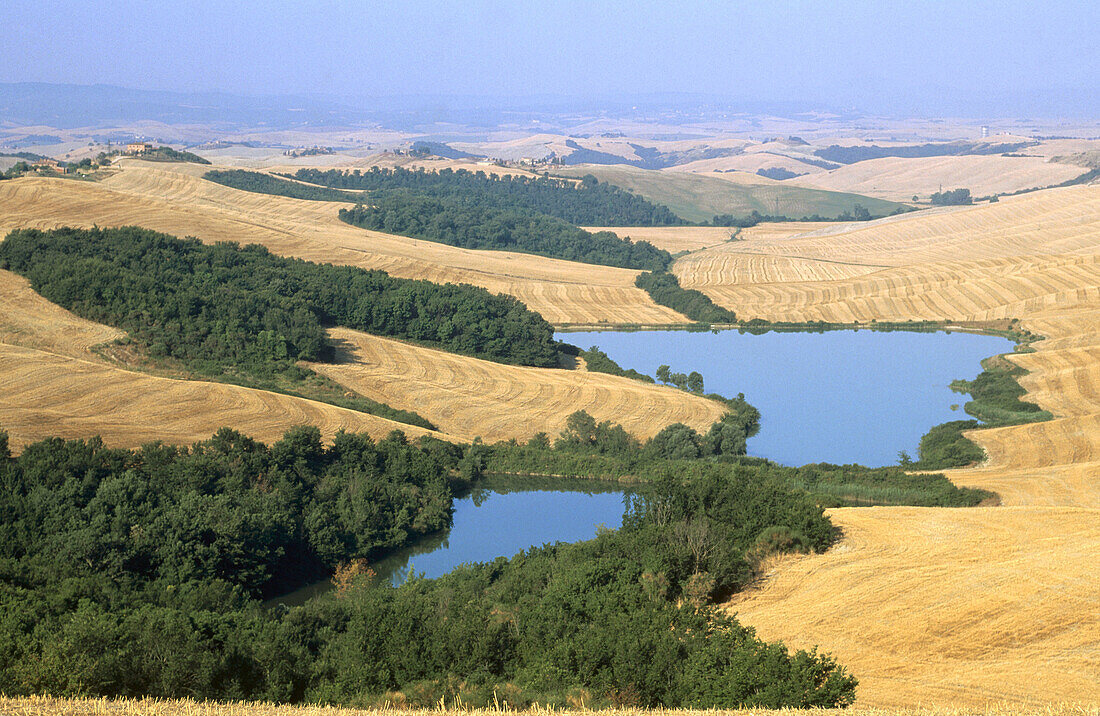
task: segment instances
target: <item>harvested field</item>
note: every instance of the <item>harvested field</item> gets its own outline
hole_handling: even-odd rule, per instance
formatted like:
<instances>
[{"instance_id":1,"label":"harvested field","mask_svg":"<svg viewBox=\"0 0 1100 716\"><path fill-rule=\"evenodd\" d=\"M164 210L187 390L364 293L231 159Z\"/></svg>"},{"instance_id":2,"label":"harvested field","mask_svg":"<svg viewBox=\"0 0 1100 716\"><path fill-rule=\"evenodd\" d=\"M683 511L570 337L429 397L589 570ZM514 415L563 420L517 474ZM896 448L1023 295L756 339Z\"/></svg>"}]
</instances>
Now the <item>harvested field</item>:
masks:
<instances>
[{"instance_id":1,"label":"harvested field","mask_svg":"<svg viewBox=\"0 0 1100 716\"><path fill-rule=\"evenodd\" d=\"M608 420L622 424L630 434L648 438L670 423L682 422L702 431L726 412L723 405L673 389L600 373L510 366L434 350L343 328L329 331L339 347L339 364L310 364L313 369L360 394L392 405L413 408L443 431L466 440L479 436L488 442L514 438L525 440L542 431L554 437L564 429L567 416L577 410L586 410L599 421Z\"/></svg>"},{"instance_id":2,"label":"harvested field","mask_svg":"<svg viewBox=\"0 0 1100 716\"><path fill-rule=\"evenodd\" d=\"M560 169L555 173L578 177L593 173L600 181L614 184L668 207L679 216L690 221L709 221L717 214L747 215L754 210L767 215L782 215L797 218L816 214L830 218L851 210L858 202L876 215L885 215L894 211L901 204L861 195L808 188L745 173L717 174L703 174L669 171L654 171L625 166L579 165Z\"/></svg>"},{"instance_id":3,"label":"harvested field","mask_svg":"<svg viewBox=\"0 0 1100 716\"><path fill-rule=\"evenodd\" d=\"M956 483L998 491L1004 507L961 510L902 508L842 509L830 512L845 538L826 554L783 560L760 585L735 599L729 607L764 637L831 651L862 680L857 705L883 707L923 705L981 707L1008 699L1023 707L1066 700L1100 704L1100 575L1094 565L1100 545L1100 241L1100 186L1041 191L996 204L918 214L790 236L760 237L704 249L680 259L674 269L684 286L697 288L745 316L781 320L851 321L925 319L972 321L1019 318L1023 327L1045 336L1034 353L1013 355L1011 360L1032 372L1020 379L1031 399L1057 416L1050 422L972 432L990 457L982 466L948 473Z\"/></svg>"},{"instance_id":4,"label":"harvested field","mask_svg":"<svg viewBox=\"0 0 1100 716\"><path fill-rule=\"evenodd\" d=\"M1012 360L1031 371L1021 382L1033 400L1056 415L1055 421L973 433L990 455L985 465L949 473L960 484L987 487L1000 493L1004 506L963 510L904 508L839 509L830 514L845 538L826 554L784 559L758 585L730 606L764 637L831 651L862 680L856 709L921 705L1000 713L1059 712L1056 704L1079 704L1075 713L1097 713L1100 702L1100 577L1094 565L1100 539L1100 186L1082 186L1009 197L996 204L922 212L864 224L823 227L753 227L732 243L704 244L673 267L685 287L698 289L749 319L848 321L931 319L974 321L1019 318L1021 327L1048 337ZM554 321L676 322L682 318L652 305L632 284L635 273L526 256L472 252L352 229L336 221L332 205L236 192L171 170L133 164L101 184L25 178L0 184L0 227L135 223L183 235L264 243L280 254L386 268L399 275L474 282L516 294ZM35 305L34 316L0 320L0 420L15 436L115 434L122 445L146 440L157 420L157 438L203 439L224 422L280 433L268 411L317 420L333 431L350 411L232 387L152 378L79 356L111 331L36 304L19 280L0 274L0 307ZM427 359L369 339L357 365L333 366L366 388L390 369L418 376L410 385L376 388L408 395L450 375ZM476 416L474 398L460 395L453 400L466 412L425 416L438 421L492 420ZM504 388L489 397L503 405L514 399ZM483 372L482 384L512 379ZM194 417L179 416L182 406L194 406ZM670 234L669 241L690 241L687 234ZM53 323L72 336L52 335Z\"/></svg>"},{"instance_id":5,"label":"harvested field","mask_svg":"<svg viewBox=\"0 0 1100 716\"><path fill-rule=\"evenodd\" d=\"M844 542L823 555L791 558L777 564L759 587L731 601L727 607L767 639L782 639L793 647L823 646L860 678L857 704L885 707L924 705L979 707L1006 700L1025 706L1072 701L1100 704L1100 623L1095 556L1100 548L1099 511L1090 509L993 507L950 510L926 508L848 508L829 513L844 531Z\"/></svg>"},{"instance_id":6,"label":"harvested field","mask_svg":"<svg viewBox=\"0 0 1100 716\"><path fill-rule=\"evenodd\" d=\"M694 251L727 242L737 229L726 227L687 226L684 227L584 227L590 232L609 231L622 238L628 237L634 241L646 241L659 248L674 254L683 251Z\"/></svg>"},{"instance_id":7,"label":"harvested field","mask_svg":"<svg viewBox=\"0 0 1100 716\"><path fill-rule=\"evenodd\" d=\"M9 434L15 448L46 437L87 438L98 434L109 446L134 447L153 440L183 445L208 438L221 427L233 427L253 437L268 442L278 439L290 427L303 424L316 425L327 438L340 430L369 433L380 438L397 428L414 437L427 432L423 429L310 400L230 385L201 381L173 380L125 370L91 359L84 360L0 342L0 424Z\"/></svg>"},{"instance_id":8,"label":"harvested field","mask_svg":"<svg viewBox=\"0 0 1100 716\"><path fill-rule=\"evenodd\" d=\"M909 201L916 194L924 201L940 189L969 188L974 196L986 196L997 193L1009 193L1024 189L1052 186L1081 175L1085 170L1080 167L1052 162L1042 156L1005 157L998 155L975 155L914 158L887 157L858 162L825 172L816 173L788 180L783 183L834 191L856 193L900 202ZM1022 150L1027 155L1033 150Z\"/></svg>"},{"instance_id":9,"label":"harvested field","mask_svg":"<svg viewBox=\"0 0 1100 716\"><path fill-rule=\"evenodd\" d=\"M345 204L298 200L237 190L200 179L204 166L129 162L115 175L99 183L31 177L5 182L0 187L0 235L16 228L54 228L58 226L107 226L136 225L180 236L195 236L205 241L229 240L266 245L274 253L315 261L383 269L395 276L443 282L469 283L516 296L553 323L600 323L637 322L651 324L682 323L684 317L655 303L633 284L637 271L584 264L517 253L469 250L360 229L338 221L337 210Z\"/></svg>"}]
</instances>

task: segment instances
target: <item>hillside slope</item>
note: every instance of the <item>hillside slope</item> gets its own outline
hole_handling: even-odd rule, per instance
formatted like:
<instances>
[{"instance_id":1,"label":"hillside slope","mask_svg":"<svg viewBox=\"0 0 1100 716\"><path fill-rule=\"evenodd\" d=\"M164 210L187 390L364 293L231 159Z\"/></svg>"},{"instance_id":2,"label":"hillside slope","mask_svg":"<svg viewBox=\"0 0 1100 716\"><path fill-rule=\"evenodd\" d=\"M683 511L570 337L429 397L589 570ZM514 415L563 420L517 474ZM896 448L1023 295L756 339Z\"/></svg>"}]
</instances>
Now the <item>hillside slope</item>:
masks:
<instances>
[{"instance_id":1,"label":"hillside slope","mask_svg":"<svg viewBox=\"0 0 1100 716\"><path fill-rule=\"evenodd\" d=\"M815 214L830 218L852 210L856 204L862 205L874 215L888 215L902 204L855 194L801 187L746 174L715 176L668 170L655 171L626 166L605 166L583 165L556 171L557 174L579 177L588 174L636 193L653 202L666 205L677 215L690 221L710 221L717 214L749 215L753 210L766 215L780 215L798 218Z\"/></svg>"},{"instance_id":2,"label":"hillside slope","mask_svg":"<svg viewBox=\"0 0 1100 716\"><path fill-rule=\"evenodd\" d=\"M879 706L946 705L975 707L1003 701L1028 704L1075 701L1100 705L1100 576L1094 561L1100 542L1100 246L1100 187L1086 186L1030 194L979 207L909 216L859 227L725 244L686 256L674 267L682 281L747 316L789 320L1019 319L1024 328L1046 336L1033 353L1010 358L1032 372L1020 380L1033 400L1056 415L1053 421L971 433L990 455L986 465L949 474L956 483L998 491L1005 507L958 511L906 508L838 509L830 514L845 536L841 543L823 555L790 559L776 566L760 587L741 595L728 606L767 639L781 639L795 646L817 645L837 655L861 680L858 704Z\"/></svg>"},{"instance_id":3,"label":"hillside slope","mask_svg":"<svg viewBox=\"0 0 1100 716\"><path fill-rule=\"evenodd\" d=\"M564 430L567 416L577 410L585 410L599 421L619 422L632 435L648 438L667 425L680 421L702 431L727 411L724 405L670 388L600 373L511 366L425 348L348 329L333 329L328 332L338 347L338 364L309 364L314 370L363 395L393 405L410 406L444 431L469 441L479 436L488 442L515 438L525 440L542 431L554 437Z\"/></svg>"}]
</instances>

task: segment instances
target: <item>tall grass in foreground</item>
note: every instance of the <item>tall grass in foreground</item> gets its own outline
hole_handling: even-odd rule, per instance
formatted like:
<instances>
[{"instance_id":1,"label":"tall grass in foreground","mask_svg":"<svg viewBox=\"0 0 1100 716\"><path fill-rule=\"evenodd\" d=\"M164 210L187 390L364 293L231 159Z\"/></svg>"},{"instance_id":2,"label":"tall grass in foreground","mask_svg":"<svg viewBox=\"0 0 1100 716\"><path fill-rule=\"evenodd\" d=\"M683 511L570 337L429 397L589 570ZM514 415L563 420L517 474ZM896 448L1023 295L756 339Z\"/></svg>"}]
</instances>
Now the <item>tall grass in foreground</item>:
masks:
<instances>
[{"instance_id":1,"label":"tall grass in foreground","mask_svg":"<svg viewBox=\"0 0 1100 716\"><path fill-rule=\"evenodd\" d=\"M21 698L0 698L0 713L21 716L44 714L67 716L351 716L395 713L432 715L451 714L489 714L500 713L508 709L463 709L447 703L438 709L403 710L392 708L362 710L327 706L288 706L265 703L234 702L227 703L187 700L169 700L148 698L129 700L58 698L46 696L34 696ZM1041 706L1005 704L974 708L947 707L910 709L876 708L814 709L813 714L844 714L854 716L1011 716L1030 714L1045 716L1100 716L1100 705L1060 703ZM748 716L759 714L791 714L808 713L797 709L718 711L616 709L597 712L609 716L701 714L733 713ZM534 707L525 712L535 714L564 713L597 713L586 709L577 709L570 712Z\"/></svg>"}]
</instances>

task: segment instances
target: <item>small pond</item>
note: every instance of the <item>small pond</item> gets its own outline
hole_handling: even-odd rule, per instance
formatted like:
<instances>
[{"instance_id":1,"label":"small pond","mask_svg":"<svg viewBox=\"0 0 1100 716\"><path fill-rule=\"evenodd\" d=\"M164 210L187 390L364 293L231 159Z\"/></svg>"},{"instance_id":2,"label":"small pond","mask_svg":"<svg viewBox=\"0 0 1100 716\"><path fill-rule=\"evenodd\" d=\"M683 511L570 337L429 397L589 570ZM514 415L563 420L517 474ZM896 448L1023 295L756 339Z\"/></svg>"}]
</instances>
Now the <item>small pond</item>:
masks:
<instances>
[{"instance_id":1,"label":"small pond","mask_svg":"<svg viewBox=\"0 0 1100 716\"><path fill-rule=\"evenodd\" d=\"M841 330L821 332L771 332L759 335L729 331L562 332L556 337L585 349L596 345L624 368L632 368L652 376L660 364L670 365L673 372L703 374L706 391L732 397L740 393L762 413L760 434L748 441L749 454L789 465L823 462L877 466L897 464L899 450L915 457L919 438L935 424L968 417L959 407L970 397L952 392L948 386L954 379L973 379L981 370L981 359L1013 350L1013 343L1005 338L958 332L928 332Z\"/></svg>"},{"instance_id":2,"label":"small pond","mask_svg":"<svg viewBox=\"0 0 1100 716\"><path fill-rule=\"evenodd\" d=\"M370 565L380 579L399 585L413 572L428 578L438 577L465 563L490 561L501 556L508 557L534 546L557 542L576 542L593 538L599 526L615 529L622 525L626 494L618 484L606 481L489 476L479 482L478 488L455 499L452 529L427 537ZM331 588L331 582L326 580L270 600L268 604L296 605Z\"/></svg>"}]
</instances>

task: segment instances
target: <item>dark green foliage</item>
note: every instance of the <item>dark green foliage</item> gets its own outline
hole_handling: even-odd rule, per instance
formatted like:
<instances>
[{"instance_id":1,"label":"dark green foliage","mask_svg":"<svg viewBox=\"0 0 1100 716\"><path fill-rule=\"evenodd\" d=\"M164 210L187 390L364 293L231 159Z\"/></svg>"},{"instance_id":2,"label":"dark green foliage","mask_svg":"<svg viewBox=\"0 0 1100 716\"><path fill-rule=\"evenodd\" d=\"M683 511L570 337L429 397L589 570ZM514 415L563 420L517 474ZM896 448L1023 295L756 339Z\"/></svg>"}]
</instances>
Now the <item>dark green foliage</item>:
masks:
<instances>
[{"instance_id":1,"label":"dark green foliage","mask_svg":"<svg viewBox=\"0 0 1100 716\"><path fill-rule=\"evenodd\" d=\"M958 189L932 193L930 200L933 205L939 205L943 206L954 205L969 205L973 203L970 190L967 187Z\"/></svg>"},{"instance_id":2,"label":"dark green foliage","mask_svg":"<svg viewBox=\"0 0 1100 716\"><path fill-rule=\"evenodd\" d=\"M765 222L815 222L838 221L844 222L857 221L868 221L883 217L870 214L869 210L857 202L850 211L846 210L834 217L825 217L817 214L794 217L783 215L767 215L754 210L746 216L737 216L729 214L715 215L710 223L715 226L723 226L741 228L749 228ZM914 210L904 206L899 206L891 213L895 215Z\"/></svg>"},{"instance_id":3,"label":"dark green foliage","mask_svg":"<svg viewBox=\"0 0 1100 716\"><path fill-rule=\"evenodd\" d=\"M207 165L211 164L211 162L198 155L190 152L177 150L166 146L159 146L141 153L140 157L145 160L154 161L179 162L186 162Z\"/></svg>"},{"instance_id":4,"label":"dark green foliage","mask_svg":"<svg viewBox=\"0 0 1100 716\"><path fill-rule=\"evenodd\" d=\"M346 559L368 558L449 526L452 507L449 472L454 463L407 444L399 432L376 445L367 435L338 434L331 448L323 448L317 428L305 427L289 430L282 440L268 447L227 428L188 449L153 444L135 451L107 449L98 438L85 442L50 439L28 446L20 456L5 463L0 491L9 538L0 545L0 557L22 563L20 583L49 591L83 579L104 591L111 583L139 590L147 582L173 584L221 582L257 596L296 573L320 575Z\"/></svg>"},{"instance_id":5,"label":"dark green foliage","mask_svg":"<svg viewBox=\"0 0 1100 716\"><path fill-rule=\"evenodd\" d=\"M804 175L804 173L797 173L782 167L759 168L756 173L761 176L778 181L795 178Z\"/></svg>"},{"instance_id":6,"label":"dark green foliage","mask_svg":"<svg viewBox=\"0 0 1100 716\"><path fill-rule=\"evenodd\" d=\"M1001 358L983 360L983 370L973 381L957 380L950 385L953 391L961 393L969 393L973 399L964 405L965 411L989 426L1011 425L1048 420L1053 416L1033 402L1019 400L1027 393L1018 382L1019 377L1026 374L1026 370Z\"/></svg>"},{"instance_id":7,"label":"dark green foliage","mask_svg":"<svg viewBox=\"0 0 1100 716\"><path fill-rule=\"evenodd\" d=\"M130 227L117 229L61 229L51 232L15 231L0 246L0 259L6 267L28 278L37 292L79 315L127 330L155 355L169 356L206 373L293 370L295 360L328 360L333 354L321 326L333 324L433 345L452 351L502 362L555 367L559 360L550 324L514 298L496 295L477 287L393 278L384 272L317 264L274 256L263 247L222 243L211 245Z\"/></svg>"},{"instance_id":8,"label":"dark green foliage","mask_svg":"<svg viewBox=\"0 0 1100 716\"><path fill-rule=\"evenodd\" d=\"M470 249L508 250L594 264L639 269L662 269L672 262L671 254L644 241L635 243L609 232L590 233L558 218L532 211L498 207L491 203L481 203L459 196L431 196L399 190L372 193L369 204L340 210L339 217L350 224L368 229L418 238Z\"/></svg>"},{"instance_id":9,"label":"dark green foliage","mask_svg":"<svg viewBox=\"0 0 1100 716\"><path fill-rule=\"evenodd\" d=\"M259 193L283 196L299 199L325 201L354 202L363 200L363 194L343 191L301 183L279 178L265 173L243 170L212 170L203 175L204 179L237 189Z\"/></svg>"},{"instance_id":10,"label":"dark green foliage","mask_svg":"<svg viewBox=\"0 0 1100 716\"><path fill-rule=\"evenodd\" d=\"M737 320L734 312L716 305L704 294L694 289L683 289L674 274L663 271L641 273L635 280L636 286L645 290L656 303L670 308L686 316L693 321L704 323L733 323Z\"/></svg>"},{"instance_id":11,"label":"dark green foliage","mask_svg":"<svg viewBox=\"0 0 1100 716\"><path fill-rule=\"evenodd\" d=\"M1033 403L1019 400L1027 393L1016 380L1027 371L999 356L983 360L983 370L973 381L957 380L951 384L952 391L970 393L973 399L965 404L964 410L979 420L952 421L933 427L921 440L919 447L919 461L912 465L913 469L933 470L967 466L985 459L984 451L975 443L962 435L962 431L990 427L1012 425L1049 420L1053 416Z\"/></svg>"},{"instance_id":12,"label":"dark green foliage","mask_svg":"<svg viewBox=\"0 0 1100 716\"><path fill-rule=\"evenodd\" d=\"M682 225L686 223L668 209L610 184L598 182L594 176L588 175L578 184L574 181L544 177L527 177L445 169L436 172L398 168L384 169L374 167L365 172L332 170L300 169L294 177L304 181L334 188L362 191L398 190L440 198L458 199L472 204L497 208L528 211L555 217L575 225L586 226L651 226Z\"/></svg>"},{"instance_id":13,"label":"dark green foliage","mask_svg":"<svg viewBox=\"0 0 1100 716\"><path fill-rule=\"evenodd\" d=\"M588 371L599 372L634 379L649 383L655 383L654 379L633 369L624 369L620 366L597 346L593 346L587 350L579 352L580 357L584 359Z\"/></svg>"},{"instance_id":14,"label":"dark green foliage","mask_svg":"<svg viewBox=\"0 0 1100 716\"><path fill-rule=\"evenodd\" d=\"M977 429L982 426L975 420L961 420L947 422L932 428L921 438L918 449L919 460L912 465L912 469L946 469L965 466L979 462L985 458L984 451L975 443L961 434L965 430Z\"/></svg>"},{"instance_id":15,"label":"dark green foliage","mask_svg":"<svg viewBox=\"0 0 1100 716\"><path fill-rule=\"evenodd\" d=\"M759 430L759 413L740 398L727 401L737 407L713 425L704 436L681 423L666 427L645 444L618 439L620 427L607 422L597 424L587 413L579 412L570 417L567 428L551 448L550 440L543 434L524 445L499 443L486 447L484 472L593 478L649 483L670 470L686 479L713 472L728 481L753 482L765 481L807 494L819 504L828 507L858 505L974 506L993 495L986 491L957 487L942 475L911 475L897 467L871 468L855 465L812 464L801 467L784 467L762 459L744 457L747 439Z\"/></svg>"},{"instance_id":16,"label":"dark green foliage","mask_svg":"<svg viewBox=\"0 0 1100 716\"><path fill-rule=\"evenodd\" d=\"M855 681L829 659L768 645L710 605L710 599L742 586L752 575L761 536L779 524L805 550L821 550L832 540L832 529L813 503L763 483L732 482L704 474L687 483L666 472L629 510L621 530L604 532L589 542L534 548L509 559L459 568L438 580L417 580L400 587L361 587L343 599L311 605L334 628L318 655L319 676L307 693L322 700L343 701L400 689L413 705L428 706L444 697L479 707L493 700L495 690L510 706L527 706L533 701L563 706L578 689L585 689L590 705L672 706L694 704L845 705L853 698Z\"/></svg>"}]
</instances>

